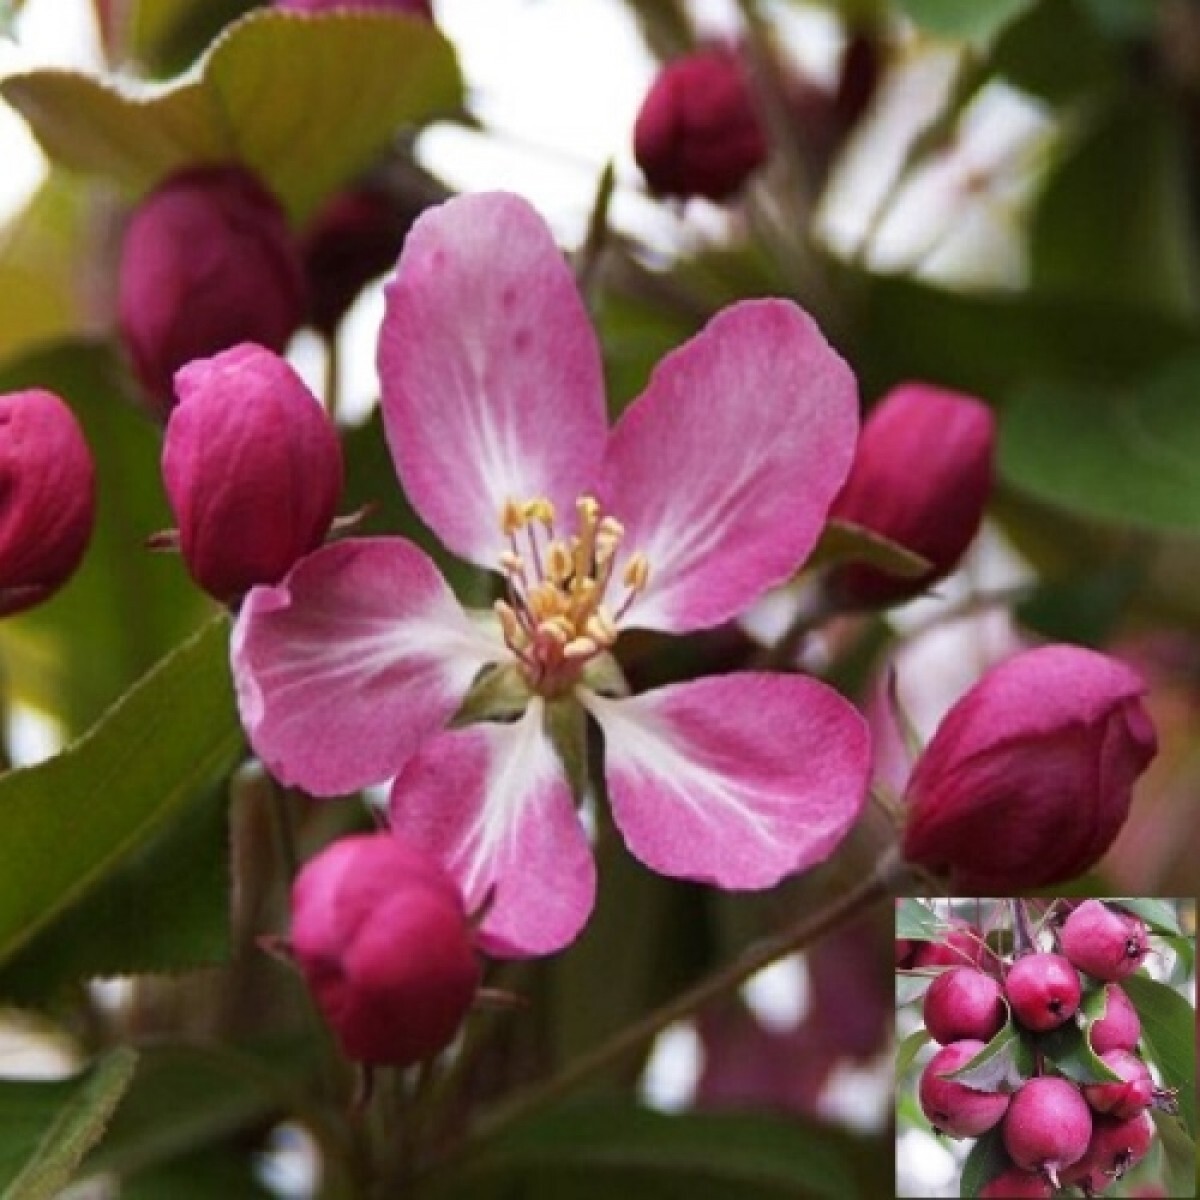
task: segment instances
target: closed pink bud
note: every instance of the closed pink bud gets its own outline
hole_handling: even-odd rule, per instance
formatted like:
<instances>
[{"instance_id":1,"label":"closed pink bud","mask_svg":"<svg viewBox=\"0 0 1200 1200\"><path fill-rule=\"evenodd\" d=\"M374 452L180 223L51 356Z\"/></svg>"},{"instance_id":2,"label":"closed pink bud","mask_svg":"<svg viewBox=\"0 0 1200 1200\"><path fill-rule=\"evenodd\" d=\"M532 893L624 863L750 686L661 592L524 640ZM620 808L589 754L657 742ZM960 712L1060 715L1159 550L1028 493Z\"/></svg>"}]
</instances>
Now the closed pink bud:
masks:
<instances>
[{"instance_id":1,"label":"closed pink bud","mask_svg":"<svg viewBox=\"0 0 1200 1200\"><path fill-rule=\"evenodd\" d=\"M275 7L287 11L307 13L320 13L350 9L355 10L389 11L414 15L433 22L433 14L431 0L275 0Z\"/></svg>"},{"instance_id":2,"label":"closed pink bud","mask_svg":"<svg viewBox=\"0 0 1200 1200\"><path fill-rule=\"evenodd\" d=\"M76 418L64 402L47 390L35 389L0 395L0 616L21 611L45 600L71 576L86 550L94 522L95 486L93 459Z\"/></svg>"},{"instance_id":3,"label":"closed pink bud","mask_svg":"<svg viewBox=\"0 0 1200 1200\"><path fill-rule=\"evenodd\" d=\"M831 583L840 602L856 605L884 605L911 598L953 571L979 530L992 483L995 419L989 408L976 398L924 384L910 383L896 387L886 395L865 420L851 472L831 511L831 516L873 531L927 559L932 567L918 578L900 578L864 564L848 564L837 571Z\"/></svg>"},{"instance_id":4,"label":"closed pink bud","mask_svg":"<svg viewBox=\"0 0 1200 1200\"><path fill-rule=\"evenodd\" d=\"M1088 870L1108 848L1128 815L1133 784L1156 753L1156 732L1141 702L1146 686L1132 670L1100 653L1072 646L1050 645L1020 653L989 671L946 715L914 770L906 792L908 811L903 850L909 861L950 877L955 887L972 894L998 894L1060 882Z\"/></svg>"},{"instance_id":5,"label":"closed pink bud","mask_svg":"<svg viewBox=\"0 0 1200 1200\"><path fill-rule=\"evenodd\" d=\"M768 143L739 57L727 49L708 49L674 60L663 67L641 105L634 128L634 156L654 194L686 198L701 196L718 202L735 193L767 157Z\"/></svg>"},{"instance_id":6,"label":"closed pink bud","mask_svg":"<svg viewBox=\"0 0 1200 1200\"><path fill-rule=\"evenodd\" d=\"M180 400L167 425L162 464L165 486L178 525L180 545L189 572L200 587L219 600L232 604L254 585L277 582L299 558L319 546L329 529L344 479L338 433L311 392L283 359L259 346L243 345L186 366L175 379Z\"/></svg>"},{"instance_id":7,"label":"closed pink bud","mask_svg":"<svg viewBox=\"0 0 1200 1200\"><path fill-rule=\"evenodd\" d=\"M303 321L306 308L306 292L299 250L281 206L252 174L238 166L195 168L174 175L143 200L130 221L122 247L119 271L119 326L136 373L158 414L165 416L172 405L171 383L176 370L189 362L249 340L280 352Z\"/></svg>"},{"instance_id":8,"label":"closed pink bud","mask_svg":"<svg viewBox=\"0 0 1200 1200\"><path fill-rule=\"evenodd\" d=\"M366 1063L408 1066L432 1057L451 1043L475 997L480 973L461 894L437 862L423 852L386 832L342 838L306 864L295 880L292 895L292 951L317 1004L348 1058Z\"/></svg>"}]
</instances>

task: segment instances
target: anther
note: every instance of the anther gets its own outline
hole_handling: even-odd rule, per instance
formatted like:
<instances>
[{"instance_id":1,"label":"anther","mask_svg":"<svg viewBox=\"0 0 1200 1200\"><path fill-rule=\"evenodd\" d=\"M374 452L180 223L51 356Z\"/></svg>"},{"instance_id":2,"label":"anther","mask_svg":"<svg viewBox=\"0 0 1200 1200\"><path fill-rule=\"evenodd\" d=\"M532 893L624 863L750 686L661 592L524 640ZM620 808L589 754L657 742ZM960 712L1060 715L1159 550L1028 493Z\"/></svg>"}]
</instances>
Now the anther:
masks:
<instances>
[{"instance_id":1,"label":"anther","mask_svg":"<svg viewBox=\"0 0 1200 1200\"><path fill-rule=\"evenodd\" d=\"M637 592L644 590L647 585L649 577L649 561L643 553L638 552L631 556L625 566L623 574L623 583L630 591Z\"/></svg>"},{"instance_id":2,"label":"anther","mask_svg":"<svg viewBox=\"0 0 1200 1200\"><path fill-rule=\"evenodd\" d=\"M552 530L555 519L555 511L552 502L544 497L539 497L525 503L523 507L523 514L527 522L537 520L548 530Z\"/></svg>"},{"instance_id":3,"label":"anther","mask_svg":"<svg viewBox=\"0 0 1200 1200\"><path fill-rule=\"evenodd\" d=\"M585 626L585 633L600 646L610 646L617 640L618 630L615 624L605 609L601 606L588 619Z\"/></svg>"},{"instance_id":4,"label":"anther","mask_svg":"<svg viewBox=\"0 0 1200 1200\"><path fill-rule=\"evenodd\" d=\"M565 659L577 660L589 658L595 655L599 650L598 644L590 637L585 636L574 638L563 647L563 655Z\"/></svg>"},{"instance_id":5,"label":"anther","mask_svg":"<svg viewBox=\"0 0 1200 1200\"><path fill-rule=\"evenodd\" d=\"M575 565L572 554L566 545L562 541L556 540L551 542L546 552L546 570L549 577L557 584L563 584L575 573Z\"/></svg>"},{"instance_id":6,"label":"anther","mask_svg":"<svg viewBox=\"0 0 1200 1200\"><path fill-rule=\"evenodd\" d=\"M525 576L525 562L517 553L510 551L503 551L500 556L500 565L504 573L521 577Z\"/></svg>"},{"instance_id":7,"label":"anther","mask_svg":"<svg viewBox=\"0 0 1200 1200\"><path fill-rule=\"evenodd\" d=\"M523 511L524 507L509 497L503 504L500 521L501 529L505 535L510 537L523 528L527 520Z\"/></svg>"}]
</instances>

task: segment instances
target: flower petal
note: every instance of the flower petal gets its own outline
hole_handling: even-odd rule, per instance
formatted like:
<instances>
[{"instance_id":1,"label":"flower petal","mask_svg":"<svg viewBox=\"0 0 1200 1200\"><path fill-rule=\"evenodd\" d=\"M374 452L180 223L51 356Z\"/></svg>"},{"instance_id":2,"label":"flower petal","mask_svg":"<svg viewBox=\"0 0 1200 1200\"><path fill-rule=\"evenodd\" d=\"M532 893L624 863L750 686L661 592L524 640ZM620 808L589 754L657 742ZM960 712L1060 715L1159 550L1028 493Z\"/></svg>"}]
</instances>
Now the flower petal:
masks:
<instances>
[{"instance_id":1,"label":"flower petal","mask_svg":"<svg viewBox=\"0 0 1200 1200\"><path fill-rule=\"evenodd\" d=\"M804 677L745 672L669 686L628 699L612 700L589 694L579 696L604 731L605 769L613 815L632 853L655 871L735 889L765 888L828 857L857 819L865 799L870 753L866 724L851 705L825 684Z\"/></svg>"},{"instance_id":2,"label":"flower petal","mask_svg":"<svg viewBox=\"0 0 1200 1200\"><path fill-rule=\"evenodd\" d=\"M674 632L711 626L737 615L769 587L782 582L800 566L815 542L852 461L857 428L857 391L853 374L804 312L784 299L741 302L721 312L701 333L661 361L643 395L628 409L614 429L606 455L602 499L626 529L621 553L643 552L650 561L650 583L629 609L628 625Z\"/></svg>"},{"instance_id":3,"label":"flower petal","mask_svg":"<svg viewBox=\"0 0 1200 1200\"><path fill-rule=\"evenodd\" d=\"M482 723L438 735L425 743L396 780L391 797L391 818L396 832L438 856L462 889L471 912L487 906L477 939L480 949L494 956L517 957L551 954L569 944L583 927L595 901L595 868L589 845L572 803L570 790L555 750L543 731L544 704L537 698L515 724Z\"/></svg>"},{"instance_id":4,"label":"flower petal","mask_svg":"<svg viewBox=\"0 0 1200 1200\"><path fill-rule=\"evenodd\" d=\"M410 501L443 542L458 555L493 569L506 545L499 526L503 502L546 496L563 512L573 515L576 496L594 486L607 432L601 362L597 343L571 274L544 221L528 203L513 194L489 193L458 197L421 216L408 235L395 278L388 286L378 355L385 427L399 476Z\"/></svg>"},{"instance_id":5,"label":"flower petal","mask_svg":"<svg viewBox=\"0 0 1200 1200\"><path fill-rule=\"evenodd\" d=\"M426 736L440 728L453 714L480 667L505 656L504 648L475 629L430 559L416 547L400 538L354 539L325 547L301 560L278 586L254 588L244 603L233 635L232 658L242 720L254 749L278 779L322 796L349 792L393 776Z\"/></svg>"}]
</instances>

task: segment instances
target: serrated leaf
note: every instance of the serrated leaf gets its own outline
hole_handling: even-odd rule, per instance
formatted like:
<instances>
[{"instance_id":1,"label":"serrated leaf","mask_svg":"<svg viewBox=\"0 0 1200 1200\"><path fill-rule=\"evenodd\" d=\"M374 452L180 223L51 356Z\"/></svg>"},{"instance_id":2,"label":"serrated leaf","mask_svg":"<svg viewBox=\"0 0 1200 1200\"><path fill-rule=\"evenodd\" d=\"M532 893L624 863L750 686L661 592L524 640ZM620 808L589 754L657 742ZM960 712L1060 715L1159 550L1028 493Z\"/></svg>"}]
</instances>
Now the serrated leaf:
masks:
<instances>
[{"instance_id":1,"label":"serrated leaf","mask_svg":"<svg viewBox=\"0 0 1200 1200\"><path fill-rule=\"evenodd\" d=\"M844 520L831 519L827 522L816 547L806 564L807 568L824 567L842 563L856 563L869 565L889 575L904 578L917 578L928 572L932 564L924 557L874 531Z\"/></svg>"},{"instance_id":2,"label":"serrated leaf","mask_svg":"<svg viewBox=\"0 0 1200 1200\"><path fill-rule=\"evenodd\" d=\"M884 1178L879 1168L891 1161L879 1142L839 1136L829 1125L740 1113L696 1113L668 1115L617 1103L575 1104L526 1123L441 1178L429 1191L436 1200L490 1200L498 1196L545 1196L560 1200L610 1200L614 1196L686 1196L690 1200L794 1200L796 1196L849 1200L873 1198L891 1189L891 1169Z\"/></svg>"},{"instance_id":3,"label":"serrated leaf","mask_svg":"<svg viewBox=\"0 0 1200 1200\"><path fill-rule=\"evenodd\" d=\"M945 1077L978 1091L1008 1093L1017 1090L1034 1072L1033 1050L1027 1035L1023 1034L1010 1018L1005 1027L980 1051L967 1063Z\"/></svg>"},{"instance_id":4,"label":"serrated leaf","mask_svg":"<svg viewBox=\"0 0 1200 1200\"><path fill-rule=\"evenodd\" d=\"M1192 1005L1173 989L1138 972L1122 981L1123 988L1137 1010L1142 1026L1142 1041L1148 1056L1158 1065L1167 1086L1178 1089L1180 1112L1189 1133L1194 1140L1196 1133L1196 1102L1195 1079L1196 1043L1196 1012Z\"/></svg>"},{"instance_id":5,"label":"serrated leaf","mask_svg":"<svg viewBox=\"0 0 1200 1200\"><path fill-rule=\"evenodd\" d=\"M895 1075L897 1083L904 1078L920 1050L932 1040L928 1030L922 1028L907 1036L900 1044L897 1050L895 1066Z\"/></svg>"},{"instance_id":6,"label":"serrated leaf","mask_svg":"<svg viewBox=\"0 0 1200 1200\"><path fill-rule=\"evenodd\" d=\"M195 68L166 85L120 83L53 68L10 76L0 86L0 93L25 117L51 160L74 170L101 176L141 192L174 170L197 162L240 161L258 172L280 197L294 219L302 222L327 195L366 166L400 128L451 110L461 103L462 84L452 46L431 23L401 13L337 12L315 17L261 9L228 26Z\"/></svg>"},{"instance_id":7,"label":"serrated leaf","mask_svg":"<svg viewBox=\"0 0 1200 1200\"><path fill-rule=\"evenodd\" d=\"M0 875L0 962L8 960L57 917L128 860L236 760L243 744L234 706L228 663L228 618L218 617L164 660L122 698L89 733L57 757L33 768L16 770L0 779L0 843L5 849L5 869Z\"/></svg>"},{"instance_id":8,"label":"serrated leaf","mask_svg":"<svg viewBox=\"0 0 1200 1200\"><path fill-rule=\"evenodd\" d=\"M1118 1082L1122 1077L1109 1068L1092 1050L1082 1030L1072 1020L1065 1025L1038 1037L1038 1047L1063 1075L1078 1083Z\"/></svg>"},{"instance_id":9,"label":"serrated leaf","mask_svg":"<svg viewBox=\"0 0 1200 1200\"><path fill-rule=\"evenodd\" d=\"M1010 1161L1003 1145L1001 1128L996 1126L984 1133L973 1145L963 1164L960 1182L960 1198L977 1198L984 1186L1010 1166Z\"/></svg>"},{"instance_id":10,"label":"serrated leaf","mask_svg":"<svg viewBox=\"0 0 1200 1200\"><path fill-rule=\"evenodd\" d=\"M1179 937L1183 935L1175 911L1166 900L1152 897L1113 897L1107 902L1116 905L1141 918L1153 933Z\"/></svg>"},{"instance_id":11,"label":"serrated leaf","mask_svg":"<svg viewBox=\"0 0 1200 1200\"><path fill-rule=\"evenodd\" d=\"M907 898L902 900L896 911L896 937L909 940L938 941L944 937L947 927L932 909L918 900Z\"/></svg>"},{"instance_id":12,"label":"serrated leaf","mask_svg":"<svg viewBox=\"0 0 1200 1200\"><path fill-rule=\"evenodd\" d=\"M81 1159L102 1134L116 1106L131 1081L137 1056L130 1048L119 1048L98 1061L89 1071L68 1080L49 1082L0 1081L0 1196L0 1200L53 1200L70 1181Z\"/></svg>"}]
</instances>

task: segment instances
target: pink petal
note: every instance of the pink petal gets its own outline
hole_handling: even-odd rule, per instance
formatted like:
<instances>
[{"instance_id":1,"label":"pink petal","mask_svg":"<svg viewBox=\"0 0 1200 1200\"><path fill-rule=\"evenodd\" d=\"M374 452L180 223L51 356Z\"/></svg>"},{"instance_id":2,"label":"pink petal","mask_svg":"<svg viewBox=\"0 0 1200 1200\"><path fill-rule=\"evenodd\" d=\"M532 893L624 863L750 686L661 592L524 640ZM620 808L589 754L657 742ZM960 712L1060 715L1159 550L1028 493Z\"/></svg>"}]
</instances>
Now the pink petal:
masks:
<instances>
[{"instance_id":1,"label":"pink petal","mask_svg":"<svg viewBox=\"0 0 1200 1200\"><path fill-rule=\"evenodd\" d=\"M544 704L537 698L515 724L480 723L427 740L394 783L391 799L392 824L398 834L438 856L462 889L470 912L487 906L477 941L481 950L494 956L517 957L549 954L563 948L578 935L592 909L595 891L595 866L559 760L543 729Z\"/></svg>"},{"instance_id":2,"label":"pink petal","mask_svg":"<svg viewBox=\"0 0 1200 1200\"><path fill-rule=\"evenodd\" d=\"M737 615L765 590L791 576L811 550L852 461L857 428L857 392L853 374L804 312L783 299L741 302L721 312L701 333L661 361L643 395L627 410L613 432L606 457L603 496L607 507L627 528L622 553L643 552L650 561L650 587L633 603L627 624L672 631L709 627Z\"/></svg>"},{"instance_id":3,"label":"pink petal","mask_svg":"<svg viewBox=\"0 0 1200 1200\"><path fill-rule=\"evenodd\" d=\"M408 235L395 278L388 286L379 353L385 427L399 476L410 501L443 542L458 555L491 568L506 545L499 524L503 502L547 495L559 511L572 516L577 495L593 486L607 433L599 348L571 274L544 221L528 203L513 194L491 193L458 197L422 215Z\"/></svg>"},{"instance_id":4,"label":"pink petal","mask_svg":"<svg viewBox=\"0 0 1200 1200\"><path fill-rule=\"evenodd\" d=\"M613 814L631 852L655 871L734 889L769 888L785 876L825 860L843 839L859 815L865 797L870 755L866 724L850 704L824 684L804 677L746 672L669 686L628 699L611 700L588 694L580 697L601 726L605 739L605 769Z\"/></svg>"},{"instance_id":5,"label":"pink petal","mask_svg":"<svg viewBox=\"0 0 1200 1200\"><path fill-rule=\"evenodd\" d=\"M346 793L393 776L424 738L442 727L457 708L479 668L504 656L504 648L475 629L427 555L400 538L354 539L325 547L301 560L278 586L254 588L244 603L234 631L232 652L241 718L254 749L278 779L322 796Z\"/></svg>"}]
</instances>

